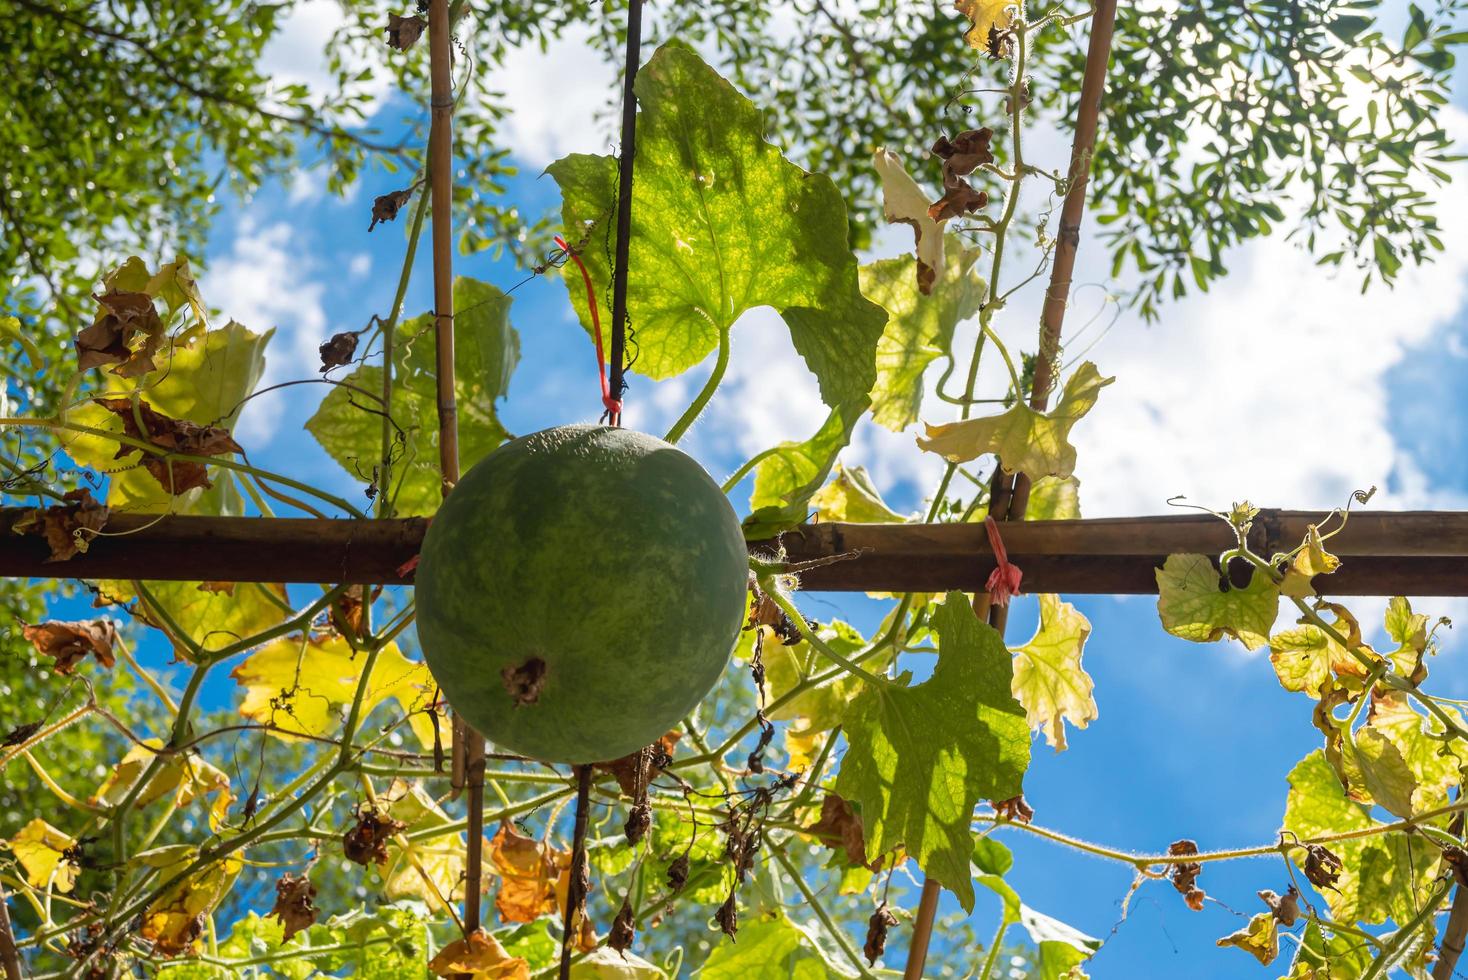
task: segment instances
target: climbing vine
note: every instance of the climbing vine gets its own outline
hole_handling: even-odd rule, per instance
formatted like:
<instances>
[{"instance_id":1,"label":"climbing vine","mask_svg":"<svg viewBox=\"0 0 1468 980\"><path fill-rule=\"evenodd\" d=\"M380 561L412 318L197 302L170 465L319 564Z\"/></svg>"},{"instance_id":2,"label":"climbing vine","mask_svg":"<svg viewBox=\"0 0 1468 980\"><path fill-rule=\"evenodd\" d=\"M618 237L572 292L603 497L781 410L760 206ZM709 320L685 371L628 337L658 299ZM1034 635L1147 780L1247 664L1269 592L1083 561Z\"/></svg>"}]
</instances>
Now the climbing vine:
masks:
<instances>
[{"instance_id":1,"label":"climbing vine","mask_svg":"<svg viewBox=\"0 0 1468 980\"><path fill-rule=\"evenodd\" d=\"M852 248L850 210L836 182L795 165L769 137L761 107L683 44L665 43L640 67L627 304L633 371L649 383L678 376L713 358L711 373L665 437L677 443L724 380L741 315L758 306L777 311L830 412L815 434L761 451L725 479L752 542L747 620L724 677L700 707L652 746L593 765L582 805L572 769L487 748L482 879L493 914L469 929L461 911L474 881L451 710L416 648L411 587L133 579L86 581L98 618L18 624L10 658L25 657L32 697L12 699L1 727L0 772L30 771L21 806L0 825L0 894L10 915L0 941L26 975L212 977L287 975L538 977L556 975L565 938L573 978L893 976L914 954L932 976L1030 975L1079 979L1104 943L1025 903L1007 877L1015 859L1003 840L1023 836L1117 863L1188 910L1206 907L1210 865L1259 856L1261 892L1244 926L1217 941L1295 978L1451 975L1460 948L1439 938L1468 878L1461 794L1468 728L1459 705L1424 688L1443 624L1394 597L1382 623L1393 649L1374 650L1357 615L1331 596L1332 542L1371 495L1361 492L1280 550L1260 550L1251 503L1208 511L1234 540L1222 554L1170 554L1155 572L1161 628L1185 640L1261 648L1321 743L1290 772L1277 839L1210 851L1185 838L1137 854L1051 827L1024 799L1024 776L1098 717L1097 692L1082 662L1091 624L1062 597L1042 594L1034 636L1006 638L1003 609L1026 584L1003 547L1009 521L1078 519L1082 497L1070 435L1116 380L1064 344L1058 320L1036 335L1011 316L1013 296L1040 286L1079 230L1060 221L1061 202L1083 187L1095 154L1043 160L1026 137L1059 99L1043 87L1066 38L1085 36L1095 12L962 0L947 40L987 78L951 95L963 127L911 135L907 146L874 148L858 182L912 248L862 265ZM434 314L405 317L404 300L428 203L427 167L371 206L371 220L407 226L403 268L386 312L322 345L322 363L291 381L324 389L306 430L366 492L367 504L255 464L235 428L243 406L282 387L260 387L272 333L218 315L200 293L189 258L151 264L136 255L106 269L67 364L49 363L16 316L3 329L32 370L67 377L55 402L15 385L0 423L13 532L43 539L57 570L116 531L116 515L430 517L443 495ZM997 565L985 591L891 594L878 629L814 619L780 537L808 522L983 524ZM528 273L561 277L598 360L611 344L618 158L574 153L547 168L562 196L559 245ZM465 471L511 437L497 411L521 358L509 288L464 277L453 284L459 453ZM914 449L943 461L920 515L896 511L847 447L865 418L899 433L924 423ZM939 886L956 902L928 953L921 894ZM411 52L425 25L405 11L388 28L393 51ZM164 677L134 647L165 643L177 668ZM972 935L978 894L998 896L998 917ZM1443 39L1414 18L1404 49ZM572 854L577 836L585 847L584 882Z\"/></svg>"}]
</instances>

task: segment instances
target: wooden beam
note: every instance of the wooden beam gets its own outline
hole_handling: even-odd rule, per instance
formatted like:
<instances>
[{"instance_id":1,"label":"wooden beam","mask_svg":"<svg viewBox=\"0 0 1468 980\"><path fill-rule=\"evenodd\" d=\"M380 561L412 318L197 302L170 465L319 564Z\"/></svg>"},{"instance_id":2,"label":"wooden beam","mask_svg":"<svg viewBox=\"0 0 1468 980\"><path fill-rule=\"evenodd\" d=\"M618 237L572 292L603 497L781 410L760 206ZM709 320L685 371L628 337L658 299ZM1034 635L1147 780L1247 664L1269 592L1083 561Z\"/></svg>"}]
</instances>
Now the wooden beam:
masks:
<instances>
[{"instance_id":1,"label":"wooden beam","mask_svg":"<svg viewBox=\"0 0 1468 980\"><path fill-rule=\"evenodd\" d=\"M12 527L27 509L0 508L0 577L140 578L157 580L407 584L412 579L398 570L417 553L428 522L424 519L338 520L153 516L116 513L86 552L64 562L48 562L49 551L43 537L15 534ZM1160 516L1005 524L1003 534L1012 561L1024 570L1024 591L1081 594L1147 594L1156 592L1154 570L1170 553L1218 554L1232 545L1232 534L1222 522L1208 515ZM803 589L835 591L972 591L982 588L993 566L982 524L913 524L871 525L832 523L803 526L775 540L751 543L751 550L767 555L782 547L788 562L828 562L800 572ZM1323 590L1335 595L1468 595L1468 512L1363 512L1352 515L1344 532L1330 540L1329 548L1344 559L1342 569L1322 582ZM1263 554L1286 550L1301 541L1308 525L1325 519L1321 512L1262 511L1250 534L1251 547Z\"/></svg>"}]
</instances>

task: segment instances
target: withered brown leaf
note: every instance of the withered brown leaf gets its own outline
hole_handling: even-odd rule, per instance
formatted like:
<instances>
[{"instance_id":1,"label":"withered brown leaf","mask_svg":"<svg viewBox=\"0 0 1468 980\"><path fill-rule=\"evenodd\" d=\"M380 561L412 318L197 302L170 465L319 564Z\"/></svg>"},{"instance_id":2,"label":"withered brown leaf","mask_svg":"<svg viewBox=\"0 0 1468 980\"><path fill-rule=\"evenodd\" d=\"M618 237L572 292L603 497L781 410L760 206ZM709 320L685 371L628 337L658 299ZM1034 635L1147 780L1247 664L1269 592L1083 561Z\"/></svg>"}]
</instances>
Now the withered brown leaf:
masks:
<instances>
[{"instance_id":1,"label":"withered brown leaf","mask_svg":"<svg viewBox=\"0 0 1468 980\"><path fill-rule=\"evenodd\" d=\"M277 881L275 903L269 915L277 918L283 926L283 942L289 942L294 935L309 928L316 922L319 912L313 902L318 890L306 874L287 872Z\"/></svg>"},{"instance_id":2,"label":"withered brown leaf","mask_svg":"<svg viewBox=\"0 0 1468 980\"><path fill-rule=\"evenodd\" d=\"M496 908L504 922L532 922L544 915L558 911L569 884L571 854L518 832L511 823L503 822L490 842L486 854L489 864L501 876L501 886L495 900Z\"/></svg>"},{"instance_id":3,"label":"withered brown leaf","mask_svg":"<svg viewBox=\"0 0 1468 980\"><path fill-rule=\"evenodd\" d=\"M869 863L866 858L862 819L849 802L836 793L827 793L823 800L819 819L809 826L802 828L803 832L815 837L833 850L844 853L849 864L867 868L873 871L879 870L883 864L881 858Z\"/></svg>"},{"instance_id":4,"label":"withered brown leaf","mask_svg":"<svg viewBox=\"0 0 1468 980\"><path fill-rule=\"evenodd\" d=\"M368 803L358 806L355 824L343 835L344 854L349 860L364 866L374 865L385 866L389 859L387 843L390 838L406 828L406 824L391 817L373 804Z\"/></svg>"},{"instance_id":5,"label":"withered brown leaf","mask_svg":"<svg viewBox=\"0 0 1468 980\"><path fill-rule=\"evenodd\" d=\"M1176 890L1183 895L1189 908L1195 911L1202 911L1206 895L1203 890L1196 885L1196 880L1203 868L1200 862L1182 862L1174 864L1169 876ZM1182 839L1172 843L1168 849L1168 855L1181 856L1195 855L1199 852L1195 841Z\"/></svg>"},{"instance_id":6,"label":"withered brown leaf","mask_svg":"<svg viewBox=\"0 0 1468 980\"><path fill-rule=\"evenodd\" d=\"M1303 869L1307 879L1316 887L1334 889L1343 869L1343 864L1340 858L1322 844L1307 844L1306 849L1307 854Z\"/></svg>"},{"instance_id":7,"label":"withered brown leaf","mask_svg":"<svg viewBox=\"0 0 1468 980\"><path fill-rule=\"evenodd\" d=\"M690 854L686 852L670 863L666 875L667 885L673 891L680 891L686 883L690 872Z\"/></svg>"},{"instance_id":8,"label":"withered brown leaf","mask_svg":"<svg viewBox=\"0 0 1468 980\"><path fill-rule=\"evenodd\" d=\"M974 190L966 180L960 177L955 177L951 186L945 180L945 192L928 210L929 217L935 221L943 221L980 210L988 205L988 195L984 192Z\"/></svg>"},{"instance_id":9,"label":"withered brown leaf","mask_svg":"<svg viewBox=\"0 0 1468 980\"><path fill-rule=\"evenodd\" d=\"M318 350L321 361L320 373L324 374L335 368L349 365L355 356L359 340L358 331L343 331L333 335L319 346Z\"/></svg>"},{"instance_id":10,"label":"withered brown leaf","mask_svg":"<svg viewBox=\"0 0 1468 980\"><path fill-rule=\"evenodd\" d=\"M594 769L614 775L623 794L634 799L638 797L640 789L644 788L651 775L650 770L660 770L666 767L672 760L675 747L681 737L681 732L669 731L650 747L652 751L638 750L615 760L593 763Z\"/></svg>"},{"instance_id":11,"label":"withered brown leaf","mask_svg":"<svg viewBox=\"0 0 1468 980\"><path fill-rule=\"evenodd\" d=\"M199 456L213 456L244 452L227 430L219 426L202 425L186 420L172 418L153 409L147 402L140 399L135 407L129 398L95 398L94 402L118 416L123 423L125 434L167 451ZM203 463L183 460L169 460L131 445L121 445L113 458L122 458L136 452L143 453L142 465L169 494L177 495L195 488L207 488L212 486Z\"/></svg>"},{"instance_id":12,"label":"withered brown leaf","mask_svg":"<svg viewBox=\"0 0 1468 980\"><path fill-rule=\"evenodd\" d=\"M103 667L110 668L116 663L113 648L118 638L116 627L111 620L101 619L90 622L70 622L54 621L23 626L23 634L26 640L32 643L37 652L56 660L52 667L57 674L68 675L74 672L77 664L89 655L94 657Z\"/></svg>"},{"instance_id":13,"label":"withered brown leaf","mask_svg":"<svg viewBox=\"0 0 1468 980\"><path fill-rule=\"evenodd\" d=\"M156 369L153 357L163 340L165 327L153 303L153 297L144 292L114 291L94 297L100 307L92 324L79 332L74 342L78 357L78 369L83 371L107 364L117 364L112 373L127 378L136 377ZM143 341L136 347L132 346L140 334Z\"/></svg>"},{"instance_id":14,"label":"withered brown leaf","mask_svg":"<svg viewBox=\"0 0 1468 980\"><path fill-rule=\"evenodd\" d=\"M623 903L613 922L606 944L625 957L625 953L633 944L635 937L635 918L633 910L628 899L624 898Z\"/></svg>"},{"instance_id":15,"label":"withered brown leaf","mask_svg":"<svg viewBox=\"0 0 1468 980\"><path fill-rule=\"evenodd\" d=\"M395 50L407 50L417 42L428 24L421 16L404 16L388 13L389 24L385 29L388 45Z\"/></svg>"},{"instance_id":16,"label":"withered brown leaf","mask_svg":"<svg viewBox=\"0 0 1468 980\"><path fill-rule=\"evenodd\" d=\"M889 928L898 924L898 919L888 908L884 901L873 913L869 919L867 935L863 950L869 965L873 965L884 954Z\"/></svg>"},{"instance_id":17,"label":"withered brown leaf","mask_svg":"<svg viewBox=\"0 0 1468 980\"><path fill-rule=\"evenodd\" d=\"M1292 926L1297 922L1299 914L1298 902L1300 897L1297 889L1291 884L1284 895L1279 895L1271 890L1262 890L1257 893L1259 898L1267 905L1278 922L1287 927Z\"/></svg>"},{"instance_id":18,"label":"withered brown leaf","mask_svg":"<svg viewBox=\"0 0 1468 980\"><path fill-rule=\"evenodd\" d=\"M722 932L730 937L731 941L737 941L738 923L737 894L732 888L728 896L715 913L715 920L718 924Z\"/></svg>"},{"instance_id":19,"label":"withered brown leaf","mask_svg":"<svg viewBox=\"0 0 1468 980\"><path fill-rule=\"evenodd\" d=\"M1003 820L1027 824L1033 819L1034 811L1026 802L1022 794L1006 800L990 802L998 818Z\"/></svg>"},{"instance_id":20,"label":"withered brown leaf","mask_svg":"<svg viewBox=\"0 0 1468 980\"><path fill-rule=\"evenodd\" d=\"M409 201L414 189L411 187L376 197L372 205L371 214L372 219L368 229L370 233L378 223L394 221L402 207Z\"/></svg>"},{"instance_id":21,"label":"withered brown leaf","mask_svg":"<svg viewBox=\"0 0 1468 980\"><path fill-rule=\"evenodd\" d=\"M932 153L944 161L943 167L946 187L949 174L960 176L969 174L983 164L992 163L994 158L991 148L993 133L992 129L986 127L978 129L965 131L950 139L941 135L931 148Z\"/></svg>"},{"instance_id":22,"label":"withered brown leaf","mask_svg":"<svg viewBox=\"0 0 1468 980\"><path fill-rule=\"evenodd\" d=\"M93 499L87 487L66 492L63 496L64 503L45 508L28 511L12 525L12 532L19 534L43 534L50 551L47 562L65 561L87 550L92 537L105 526L109 516L109 508Z\"/></svg>"}]
</instances>

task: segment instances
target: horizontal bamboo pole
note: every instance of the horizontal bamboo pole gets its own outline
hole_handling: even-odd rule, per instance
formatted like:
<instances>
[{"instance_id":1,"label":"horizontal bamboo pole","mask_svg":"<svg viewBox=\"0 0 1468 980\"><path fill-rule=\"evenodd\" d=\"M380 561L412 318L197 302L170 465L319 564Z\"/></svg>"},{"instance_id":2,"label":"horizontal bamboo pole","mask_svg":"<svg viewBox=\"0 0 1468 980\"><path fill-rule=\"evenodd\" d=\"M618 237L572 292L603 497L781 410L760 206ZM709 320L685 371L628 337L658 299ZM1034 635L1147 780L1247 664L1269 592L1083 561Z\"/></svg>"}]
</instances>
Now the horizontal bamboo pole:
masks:
<instances>
[{"instance_id":1,"label":"horizontal bamboo pole","mask_svg":"<svg viewBox=\"0 0 1468 980\"><path fill-rule=\"evenodd\" d=\"M48 562L49 551L42 537L12 533L25 509L0 508L0 577L408 584L412 574L401 570L417 553L428 522L424 519L342 520L193 517L115 514L86 551L65 562ZM1156 592L1154 570L1171 553L1218 554L1232 545L1232 533L1222 522L1206 514L1011 523L1002 530L1011 560L1024 571L1024 591L1081 594L1145 594ZM803 526L775 540L751 543L751 551L768 555L780 548L791 563L824 562L800 572L806 590L903 592L981 589L994 566L982 524L905 524L873 525L829 523ZM1329 541L1329 548L1343 559L1343 568L1318 585L1333 595L1468 595L1468 512L1363 512L1352 515L1345 530ZM1261 511L1250 534L1250 545L1262 555L1291 548L1325 515L1318 512Z\"/></svg>"}]
</instances>

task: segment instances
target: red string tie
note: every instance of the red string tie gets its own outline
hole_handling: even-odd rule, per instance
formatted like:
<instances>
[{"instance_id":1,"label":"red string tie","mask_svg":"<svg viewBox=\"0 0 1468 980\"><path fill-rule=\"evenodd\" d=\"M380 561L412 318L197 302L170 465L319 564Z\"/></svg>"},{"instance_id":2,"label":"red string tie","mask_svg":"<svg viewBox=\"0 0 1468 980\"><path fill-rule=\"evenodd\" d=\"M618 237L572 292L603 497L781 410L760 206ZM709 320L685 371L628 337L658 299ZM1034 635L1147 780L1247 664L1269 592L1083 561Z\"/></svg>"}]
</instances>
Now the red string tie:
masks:
<instances>
[{"instance_id":1,"label":"red string tie","mask_svg":"<svg viewBox=\"0 0 1468 980\"><path fill-rule=\"evenodd\" d=\"M586 287L588 305L592 319L602 403L607 414L609 422L614 425L620 424L622 409L621 399L613 396L610 390L603 347L601 326L593 282L582 260L562 236L558 235L554 237L555 244L578 266Z\"/></svg>"},{"instance_id":2,"label":"red string tie","mask_svg":"<svg viewBox=\"0 0 1468 980\"><path fill-rule=\"evenodd\" d=\"M1020 595L1020 586L1023 574L1021 569L1009 562L1006 549L1000 536L998 525L992 516L986 516L985 525L991 547L997 563L987 582L986 587L992 603L1001 606L1007 606L1011 597Z\"/></svg>"}]
</instances>

